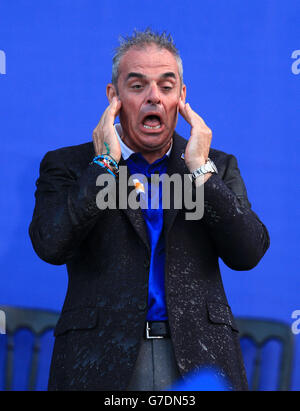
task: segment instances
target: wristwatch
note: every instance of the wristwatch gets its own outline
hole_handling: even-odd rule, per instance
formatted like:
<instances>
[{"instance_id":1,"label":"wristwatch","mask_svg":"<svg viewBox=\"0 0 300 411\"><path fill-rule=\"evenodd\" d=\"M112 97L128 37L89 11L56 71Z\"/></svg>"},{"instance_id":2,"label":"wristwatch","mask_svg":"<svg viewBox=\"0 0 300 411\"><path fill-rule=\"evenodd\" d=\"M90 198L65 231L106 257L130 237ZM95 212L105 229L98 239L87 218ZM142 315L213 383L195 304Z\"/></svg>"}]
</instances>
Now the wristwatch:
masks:
<instances>
[{"instance_id":1,"label":"wristwatch","mask_svg":"<svg viewBox=\"0 0 300 411\"><path fill-rule=\"evenodd\" d=\"M200 167L192 172L189 176L190 176L191 181L193 181L198 177L201 175L204 175L208 173L218 173L217 167L216 166L213 161L208 158L208 159L205 164Z\"/></svg>"}]
</instances>

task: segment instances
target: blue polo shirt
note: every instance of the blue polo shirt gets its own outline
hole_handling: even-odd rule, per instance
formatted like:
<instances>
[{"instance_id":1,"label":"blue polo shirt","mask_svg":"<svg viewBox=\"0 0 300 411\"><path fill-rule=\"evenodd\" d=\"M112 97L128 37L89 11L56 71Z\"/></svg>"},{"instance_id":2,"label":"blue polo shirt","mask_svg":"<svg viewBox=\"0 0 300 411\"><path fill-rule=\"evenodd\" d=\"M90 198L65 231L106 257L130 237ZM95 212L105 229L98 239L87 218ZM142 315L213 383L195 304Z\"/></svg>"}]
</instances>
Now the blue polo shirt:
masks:
<instances>
[{"instance_id":1,"label":"blue polo shirt","mask_svg":"<svg viewBox=\"0 0 300 411\"><path fill-rule=\"evenodd\" d=\"M149 164L140 153L135 153L128 147L124 144L119 135L120 129L120 125L114 126L120 142L123 157L126 162L131 174L141 174L147 177L148 181L142 181L141 177L139 180L143 185L144 190L148 190L148 207L142 208L142 213L146 223L151 250L151 256L149 273L148 296L148 306L147 321L162 321L167 320L167 312L165 298L164 275L165 277L165 244L163 232L163 219L162 196L162 183L151 186L151 174L165 174L167 170L168 159L171 149L161 158L157 160L153 163ZM146 204L146 197L142 191L140 191L140 201L141 205Z\"/></svg>"}]
</instances>

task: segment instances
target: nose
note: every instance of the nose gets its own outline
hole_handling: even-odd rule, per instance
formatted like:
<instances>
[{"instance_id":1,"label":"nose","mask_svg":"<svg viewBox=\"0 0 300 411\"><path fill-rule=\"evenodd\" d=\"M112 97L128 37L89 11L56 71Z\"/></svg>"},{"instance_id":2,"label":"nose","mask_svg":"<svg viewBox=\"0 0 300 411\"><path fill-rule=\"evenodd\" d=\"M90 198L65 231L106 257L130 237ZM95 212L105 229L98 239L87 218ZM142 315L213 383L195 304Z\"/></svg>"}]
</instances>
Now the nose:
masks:
<instances>
[{"instance_id":1,"label":"nose","mask_svg":"<svg viewBox=\"0 0 300 411\"><path fill-rule=\"evenodd\" d=\"M156 84L151 84L149 88L149 92L147 96L147 103L150 104L160 104L161 100L159 90Z\"/></svg>"}]
</instances>

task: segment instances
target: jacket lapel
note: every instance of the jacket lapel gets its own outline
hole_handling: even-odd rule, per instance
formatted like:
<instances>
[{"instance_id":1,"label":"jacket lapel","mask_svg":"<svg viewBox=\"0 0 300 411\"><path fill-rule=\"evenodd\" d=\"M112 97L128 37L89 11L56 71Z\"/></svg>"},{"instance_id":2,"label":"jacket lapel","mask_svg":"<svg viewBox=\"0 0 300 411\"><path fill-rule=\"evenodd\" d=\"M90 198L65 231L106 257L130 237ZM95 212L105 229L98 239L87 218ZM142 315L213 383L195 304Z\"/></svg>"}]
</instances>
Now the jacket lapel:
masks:
<instances>
[{"instance_id":1,"label":"jacket lapel","mask_svg":"<svg viewBox=\"0 0 300 411\"><path fill-rule=\"evenodd\" d=\"M183 182L183 176L189 172L182 157L184 154L187 141L181 137L175 132L173 140L173 145L170 156L167 170L167 174L170 176L174 174L180 174L182 178L182 184ZM170 187L170 209L164 209L164 232L165 238L166 240L170 229L171 228L179 210L174 208L174 186L171 182Z\"/></svg>"},{"instance_id":2,"label":"jacket lapel","mask_svg":"<svg viewBox=\"0 0 300 411\"><path fill-rule=\"evenodd\" d=\"M124 213L132 225L134 229L145 245L147 249L150 257L151 252L149 240L147 232L147 228L140 206L137 210L129 208L128 205L126 209L121 209ZM119 163L119 166L126 166L128 175L127 184L127 191L128 197L135 188L134 186L128 186L128 180L130 176L130 172L122 156Z\"/></svg>"}]
</instances>

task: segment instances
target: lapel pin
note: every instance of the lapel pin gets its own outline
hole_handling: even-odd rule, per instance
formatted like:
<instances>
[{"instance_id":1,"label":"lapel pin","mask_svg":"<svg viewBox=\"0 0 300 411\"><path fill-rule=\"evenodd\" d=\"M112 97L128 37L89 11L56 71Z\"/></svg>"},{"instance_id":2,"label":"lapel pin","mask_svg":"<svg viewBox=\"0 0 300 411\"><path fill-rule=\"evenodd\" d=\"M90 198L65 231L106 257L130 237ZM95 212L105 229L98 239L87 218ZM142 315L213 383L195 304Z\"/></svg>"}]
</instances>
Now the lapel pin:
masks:
<instances>
[{"instance_id":1,"label":"lapel pin","mask_svg":"<svg viewBox=\"0 0 300 411\"><path fill-rule=\"evenodd\" d=\"M144 186L138 179L133 179L133 184L134 182L135 189L137 193L145 193Z\"/></svg>"}]
</instances>

